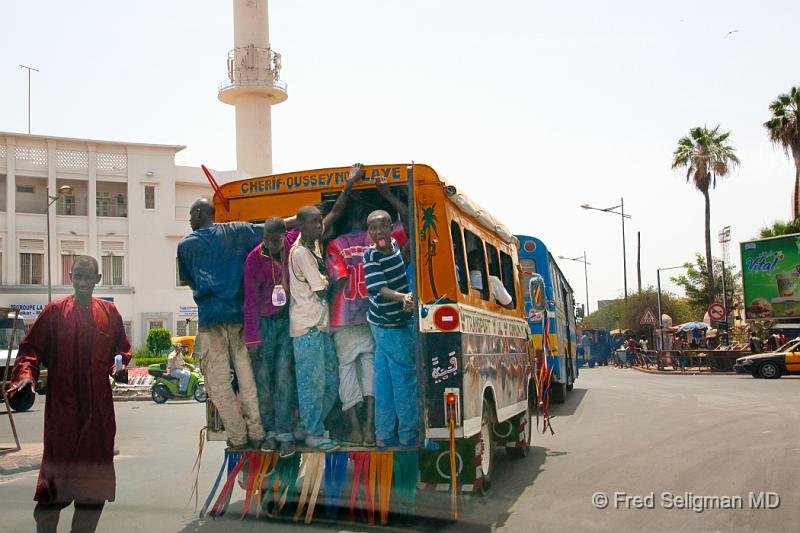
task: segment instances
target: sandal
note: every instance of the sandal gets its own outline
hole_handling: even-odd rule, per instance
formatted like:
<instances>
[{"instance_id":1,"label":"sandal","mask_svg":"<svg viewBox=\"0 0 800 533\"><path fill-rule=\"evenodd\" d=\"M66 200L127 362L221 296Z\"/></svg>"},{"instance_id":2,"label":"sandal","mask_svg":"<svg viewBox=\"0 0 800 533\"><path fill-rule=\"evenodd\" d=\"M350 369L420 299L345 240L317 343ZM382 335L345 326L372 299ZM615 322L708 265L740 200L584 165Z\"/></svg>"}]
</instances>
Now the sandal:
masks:
<instances>
[{"instance_id":1,"label":"sandal","mask_svg":"<svg viewBox=\"0 0 800 533\"><path fill-rule=\"evenodd\" d=\"M296 452L295 443L290 441L280 442L280 449L279 458L287 458L293 456Z\"/></svg>"},{"instance_id":2,"label":"sandal","mask_svg":"<svg viewBox=\"0 0 800 533\"><path fill-rule=\"evenodd\" d=\"M340 447L339 443L333 440L326 438L322 438L321 440L313 444L310 444L307 438L306 443L307 445L314 449L326 452L334 451Z\"/></svg>"},{"instance_id":3,"label":"sandal","mask_svg":"<svg viewBox=\"0 0 800 533\"><path fill-rule=\"evenodd\" d=\"M417 437L413 437L407 441L400 441L399 444L398 448L403 449L412 449L417 447Z\"/></svg>"}]
</instances>

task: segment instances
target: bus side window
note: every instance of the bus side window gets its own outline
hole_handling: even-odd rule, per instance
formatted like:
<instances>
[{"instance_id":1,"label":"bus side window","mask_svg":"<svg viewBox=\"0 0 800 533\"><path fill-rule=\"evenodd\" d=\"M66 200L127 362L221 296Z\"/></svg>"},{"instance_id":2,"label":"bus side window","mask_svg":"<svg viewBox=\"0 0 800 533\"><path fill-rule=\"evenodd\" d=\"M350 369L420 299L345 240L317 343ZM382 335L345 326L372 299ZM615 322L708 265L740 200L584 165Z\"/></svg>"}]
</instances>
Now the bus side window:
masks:
<instances>
[{"instance_id":1,"label":"bus side window","mask_svg":"<svg viewBox=\"0 0 800 533\"><path fill-rule=\"evenodd\" d=\"M464 249L461 231L461 229L457 223L454 220L451 224L451 237L453 244L453 250L455 262L456 276L460 292L464 294L468 294L467 272L464 256Z\"/></svg>"},{"instance_id":2,"label":"bus side window","mask_svg":"<svg viewBox=\"0 0 800 533\"><path fill-rule=\"evenodd\" d=\"M512 304L515 309L517 306L517 294L515 288L515 281L514 277L515 273L512 259L509 255L502 251L501 250L500 255L502 274L502 278L503 284L508 292L512 297Z\"/></svg>"},{"instance_id":3,"label":"bus side window","mask_svg":"<svg viewBox=\"0 0 800 533\"><path fill-rule=\"evenodd\" d=\"M470 231L464 230L470 285L471 288L479 292L481 298L488 301L490 294L483 241Z\"/></svg>"}]
</instances>

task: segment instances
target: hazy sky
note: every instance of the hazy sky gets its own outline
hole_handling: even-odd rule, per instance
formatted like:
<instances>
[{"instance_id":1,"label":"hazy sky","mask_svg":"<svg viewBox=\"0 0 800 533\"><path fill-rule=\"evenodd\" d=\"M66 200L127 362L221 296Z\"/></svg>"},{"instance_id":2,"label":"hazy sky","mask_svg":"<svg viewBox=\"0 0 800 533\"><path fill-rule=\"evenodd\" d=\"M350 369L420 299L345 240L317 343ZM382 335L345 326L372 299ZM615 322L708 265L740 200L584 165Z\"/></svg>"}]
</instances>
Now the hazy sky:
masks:
<instances>
[{"instance_id":1,"label":"hazy sky","mask_svg":"<svg viewBox=\"0 0 800 533\"><path fill-rule=\"evenodd\" d=\"M642 232L642 285L655 285L656 268L681 264L703 249L703 198L670 164L676 141L695 125L720 125L731 133L743 165L711 193L713 238L722 226L732 225L731 258L738 264L738 241L749 239L774 218L789 218L794 169L789 160L769 143L763 127L771 100L800 81L797 38L798 1L571 1L478 1L274 0L270 3L271 42L283 56L282 78L289 83L289 100L273 108L274 172L348 164L415 161L428 163L504 221L515 232L541 236L556 256L588 254L590 302L623 294L620 217L579 209L582 202L606 208L623 198L632 218L627 225L629 289L636 290L636 231ZM30 0L4 2L0 41L0 130L26 132L27 77L18 64L34 65L32 132L62 136L187 145L177 163L231 169L235 166L234 109L217 101L217 86L226 76L226 53L233 47L232 1L140 0L134 2ZM560 261L581 303L585 299L582 264Z\"/></svg>"}]
</instances>

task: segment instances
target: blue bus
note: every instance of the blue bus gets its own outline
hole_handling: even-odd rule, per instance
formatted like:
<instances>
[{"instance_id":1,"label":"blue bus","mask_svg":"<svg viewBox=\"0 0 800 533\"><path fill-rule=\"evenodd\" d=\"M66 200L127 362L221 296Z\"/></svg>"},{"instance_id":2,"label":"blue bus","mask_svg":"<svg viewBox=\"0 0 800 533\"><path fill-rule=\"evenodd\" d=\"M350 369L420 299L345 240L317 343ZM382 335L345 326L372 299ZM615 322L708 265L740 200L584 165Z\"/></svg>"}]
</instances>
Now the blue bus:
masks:
<instances>
[{"instance_id":1,"label":"blue bus","mask_svg":"<svg viewBox=\"0 0 800 533\"><path fill-rule=\"evenodd\" d=\"M538 360L543 353L543 328L547 329L551 359L547 360L553 365L552 400L557 403L565 403L567 392L571 391L578 374L577 347L578 343L574 310L574 295L571 287L544 243L537 238L523 235L516 235L519 240L519 264L522 271L523 287L527 287L531 275L535 273L541 275L544 281L547 301L547 322L542 321L543 317L531 312L530 297L525 297L525 310L531 332L533 345Z\"/></svg>"}]
</instances>

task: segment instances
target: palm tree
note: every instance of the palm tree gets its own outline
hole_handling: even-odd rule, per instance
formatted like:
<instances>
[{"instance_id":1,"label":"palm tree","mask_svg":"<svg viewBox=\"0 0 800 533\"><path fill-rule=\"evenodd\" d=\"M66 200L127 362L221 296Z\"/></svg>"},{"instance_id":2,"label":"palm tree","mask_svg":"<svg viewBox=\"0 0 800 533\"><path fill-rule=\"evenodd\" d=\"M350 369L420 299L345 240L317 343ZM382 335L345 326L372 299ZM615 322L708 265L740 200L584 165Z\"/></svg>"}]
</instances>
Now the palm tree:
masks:
<instances>
[{"instance_id":1,"label":"palm tree","mask_svg":"<svg viewBox=\"0 0 800 533\"><path fill-rule=\"evenodd\" d=\"M420 232L420 236L422 240L426 241L426 264L428 271L430 285L435 299L439 296L436 288L433 267L433 258L436 254L436 243L438 239L437 218L435 214L436 203L424 209L422 215L422 226ZM436 236L436 240L431 237L431 230Z\"/></svg>"},{"instance_id":2,"label":"palm tree","mask_svg":"<svg viewBox=\"0 0 800 533\"><path fill-rule=\"evenodd\" d=\"M727 143L731 132L719 132L719 125L712 129L704 127L695 127L690 130L690 135L679 139L677 147L673 154L672 168L687 167L687 183L692 182L703 195L705 202L705 240L707 271L708 279L707 294L709 303L714 303L714 284L711 248L710 213L710 189L716 187L716 180L728 175L732 168L739 164L739 160L735 153L735 148Z\"/></svg>"},{"instance_id":3,"label":"palm tree","mask_svg":"<svg viewBox=\"0 0 800 533\"><path fill-rule=\"evenodd\" d=\"M797 117L800 110L800 86L793 86L788 94L780 94L777 99L770 104L769 108L772 113L772 118L763 124L767 130L769 137L773 144L782 147L786 155L793 158L796 172L795 177L792 212L793 219L797 220L800 216L800 122Z\"/></svg>"}]
</instances>

